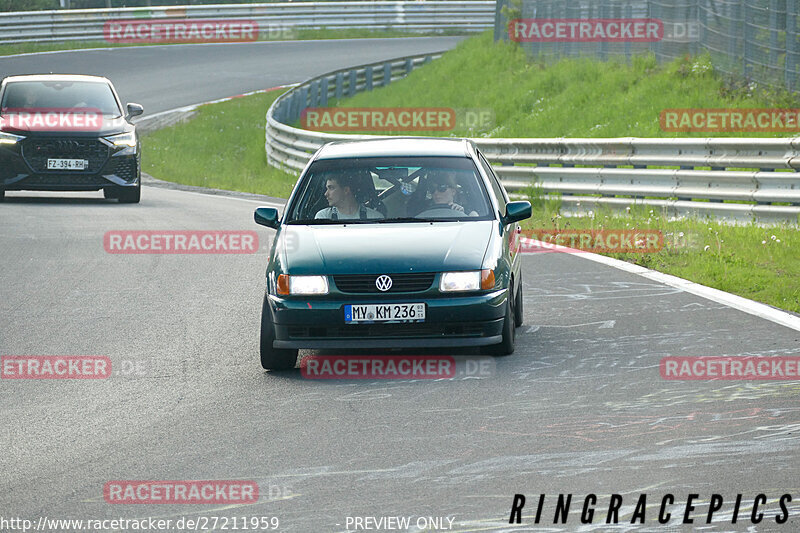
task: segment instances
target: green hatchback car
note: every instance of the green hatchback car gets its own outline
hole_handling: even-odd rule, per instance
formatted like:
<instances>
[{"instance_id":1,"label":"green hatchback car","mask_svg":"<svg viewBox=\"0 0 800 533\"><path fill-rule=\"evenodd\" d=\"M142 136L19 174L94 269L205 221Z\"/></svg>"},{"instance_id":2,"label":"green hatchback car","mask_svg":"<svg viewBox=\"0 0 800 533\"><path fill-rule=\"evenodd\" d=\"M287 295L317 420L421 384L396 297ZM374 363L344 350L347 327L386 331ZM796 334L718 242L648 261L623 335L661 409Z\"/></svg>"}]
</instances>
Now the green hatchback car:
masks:
<instances>
[{"instance_id":1,"label":"green hatchback car","mask_svg":"<svg viewBox=\"0 0 800 533\"><path fill-rule=\"evenodd\" d=\"M514 352L515 330L523 321L522 279L518 222L531 216L530 202L510 200L491 166L471 141L458 139L395 138L329 143L318 150L303 171L287 203L282 217L276 208L258 207L255 212L256 223L277 230L266 272L267 281L262 310L260 353L264 369L289 369L295 366L299 349L347 349L434 348L478 346L485 354L504 355Z\"/></svg>"}]
</instances>

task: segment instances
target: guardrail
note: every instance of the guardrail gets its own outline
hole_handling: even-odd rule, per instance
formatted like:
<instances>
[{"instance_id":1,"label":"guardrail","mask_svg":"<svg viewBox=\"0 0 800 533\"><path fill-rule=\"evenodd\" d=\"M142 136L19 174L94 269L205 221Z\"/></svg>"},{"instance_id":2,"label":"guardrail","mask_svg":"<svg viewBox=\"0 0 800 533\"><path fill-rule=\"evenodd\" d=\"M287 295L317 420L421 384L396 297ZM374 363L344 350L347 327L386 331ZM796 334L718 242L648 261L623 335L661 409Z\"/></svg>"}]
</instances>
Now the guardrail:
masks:
<instances>
[{"instance_id":1,"label":"guardrail","mask_svg":"<svg viewBox=\"0 0 800 533\"><path fill-rule=\"evenodd\" d=\"M571 138L539 139L472 139L494 167L510 194L521 195L533 184L552 199L557 192L564 206L574 212L585 212L603 206L620 209L642 204L663 210L670 216L699 215L746 221L799 223L800 217L800 138L695 138L673 139L643 138L583 139ZM301 171L315 151L326 142L375 138L371 135L334 134L304 130L288 125L299 120L303 109L327 105L329 98L338 98L385 85L405 76L418 66L440 56L440 53L407 57L335 71L308 80L280 96L267 111L265 148L269 164L294 173Z\"/></svg>"},{"instance_id":2,"label":"guardrail","mask_svg":"<svg viewBox=\"0 0 800 533\"><path fill-rule=\"evenodd\" d=\"M292 29L358 29L455 32L464 33L481 31L492 27L495 19L495 0L456 0L412 1L400 0L395 1L308 2L286 2L253 4L186 6L39 11L4 13L0 14L0 44L23 42L86 41L104 40L104 23L113 20L163 20L242 19L257 22L261 39L282 37Z\"/></svg>"}]
</instances>

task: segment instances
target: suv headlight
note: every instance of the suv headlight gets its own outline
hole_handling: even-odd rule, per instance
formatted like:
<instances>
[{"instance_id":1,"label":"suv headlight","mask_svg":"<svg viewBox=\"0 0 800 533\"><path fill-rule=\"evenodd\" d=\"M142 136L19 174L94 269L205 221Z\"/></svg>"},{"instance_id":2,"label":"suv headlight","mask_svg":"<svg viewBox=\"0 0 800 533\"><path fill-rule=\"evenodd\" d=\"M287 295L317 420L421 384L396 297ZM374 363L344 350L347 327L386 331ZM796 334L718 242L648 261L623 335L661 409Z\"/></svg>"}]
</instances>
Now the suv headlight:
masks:
<instances>
[{"instance_id":1,"label":"suv headlight","mask_svg":"<svg viewBox=\"0 0 800 533\"><path fill-rule=\"evenodd\" d=\"M455 272L443 272L440 281L440 292L446 292L472 291L481 290L486 290L494 288L495 283L494 272L488 268L483 270Z\"/></svg>"},{"instance_id":2,"label":"suv headlight","mask_svg":"<svg viewBox=\"0 0 800 533\"><path fill-rule=\"evenodd\" d=\"M0 131L0 144L10 144L12 145L24 139L25 137L4 132Z\"/></svg>"},{"instance_id":3,"label":"suv headlight","mask_svg":"<svg viewBox=\"0 0 800 533\"><path fill-rule=\"evenodd\" d=\"M277 293L280 295L323 295L328 294L329 290L327 279L325 276L296 276L280 274L277 281Z\"/></svg>"},{"instance_id":4,"label":"suv headlight","mask_svg":"<svg viewBox=\"0 0 800 533\"><path fill-rule=\"evenodd\" d=\"M105 137L106 140L110 142L116 147L137 147L135 131L121 134Z\"/></svg>"}]
</instances>

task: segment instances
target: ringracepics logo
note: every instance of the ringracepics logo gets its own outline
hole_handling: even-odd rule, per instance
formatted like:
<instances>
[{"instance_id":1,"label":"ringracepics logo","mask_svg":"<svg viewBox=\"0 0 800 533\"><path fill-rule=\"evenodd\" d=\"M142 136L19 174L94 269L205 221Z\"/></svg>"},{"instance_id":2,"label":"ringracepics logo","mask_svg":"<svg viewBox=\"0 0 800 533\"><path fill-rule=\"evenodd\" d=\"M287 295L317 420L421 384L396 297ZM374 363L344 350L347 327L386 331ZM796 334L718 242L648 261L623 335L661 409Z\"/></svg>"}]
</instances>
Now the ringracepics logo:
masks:
<instances>
[{"instance_id":1,"label":"ringracepics logo","mask_svg":"<svg viewBox=\"0 0 800 533\"><path fill-rule=\"evenodd\" d=\"M252 254L257 252L259 247L258 233L254 231L229 231L175 230L168 231L156 230L141 230L139 231L109 231L104 234L103 244L106 252L112 254Z\"/></svg>"},{"instance_id":2,"label":"ringracepics logo","mask_svg":"<svg viewBox=\"0 0 800 533\"><path fill-rule=\"evenodd\" d=\"M107 42L131 44L138 43L190 43L213 42L249 42L256 41L259 36L259 26L256 21L239 19L227 20L223 19L191 20L148 19L146 20L116 20L106 21L104 25L104 37Z\"/></svg>"},{"instance_id":3,"label":"ringracepics logo","mask_svg":"<svg viewBox=\"0 0 800 533\"><path fill-rule=\"evenodd\" d=\"M601 230L579 229L536 229L521 231L518 247L518 253L577 252L610 253L653 253L662 250L664 246L664 240L662 234L659 230Z\"/></svg>"},{"instance_id":4,"label":"ringracepics logo","mask_svg":"<svg viewBox=\"0 0 800 533\"><path fill-rule=\"evenodd\" d=\"M770 502L766 494L760 493L751 498L743 499L743 494L737 494L734 499L715 493L708 499L701 499L700 493L689 494L683 497L665 493L660 499L642 492L638 498L634 495L611 494L607 503L595 494L588 494L582 500L579 496L573 499L573 494L563 494L548 497L541 493L536 503L534 524L539 524L544 515L544 523L561 524L573 523L588 524L639 524L652 523L656 520L662 525L669 525L702 523L710 524L730 521L731 525L748 521L753 524L774 520L775 524L785 524L789 518L788 502L792 502L792 494L784 494ZM525 494L514 494L509 524L522 524L522 511L526 503Z\"/></svg>"},{"instance_id":5,"label":"ringracepics logo","mask_svg":"<svg viewBox=\"0 0 800 533\"><path fill-rule=\"evenodd\" d=\"M800 131L800 108L789 108L779 109L775 108L701 109L682 108L680 109L665 109L660 113L659 120L661 129L666 132L783 132L788 133Z\"/></svg>"},{"instance_id":6,"label":"ringracepics logo","mask_svg":"<svg viewBox=\"0 0 800 533\"><path fill-rule=\"evenodd\" d=\"M108 481L103 488L103 496L105 501L110 504L249 504L256 503L259 498L259 485L254 481L230 480L190 480L182 481L127 480L123 481Z\"/></svg>"},{"instance_id":7,"label":"ringracepics logo","mask_svg":"<svg viewBox=\"0 0 800 533\"><path fill-rule=\"evenodd\" d=\"M562 18L527 18L523 19L511 19L508 28L510 40L517 42L655 42L664 39L664 25L661 20L649 18L604 18L584 19Z\"/></svg>"},{"instance_id":8,"label":"ringracepics logo","mask_svg":"<svg viewBox=\"0 0 800 533\"><path fill-rule=\"evenodd\" d=\"M662 358L660 362L660 372L662 379L669 380L800 380L800 357L771 357L749 356L734 357L728 356L704 356L692 357L681 356Z\"/></svg>"},{"instance_id":9,"label":"ringracepics logo","mask_svg":"<svg viewBox=\"0 0 800 533\"><path fill-rule=\"evenodd\" d=\"M91 132L100 131L103 126L103 114L99 109L87 108L76 109L72 108L3 108L3 114L0 118L0 131L39 132Z\"/></svg>"},{"instance_id":10,"label":"ringracepics logo","mask_svg":"<svg viewBox=\"0 0 800 533\"><path fill-rule=\"evenodd\" d=\"M0 357L0 378L5 379L104 379L110 376L112 367L110 358L105 356L37 356L8 355Z\"/></svg>"}]
</instances>

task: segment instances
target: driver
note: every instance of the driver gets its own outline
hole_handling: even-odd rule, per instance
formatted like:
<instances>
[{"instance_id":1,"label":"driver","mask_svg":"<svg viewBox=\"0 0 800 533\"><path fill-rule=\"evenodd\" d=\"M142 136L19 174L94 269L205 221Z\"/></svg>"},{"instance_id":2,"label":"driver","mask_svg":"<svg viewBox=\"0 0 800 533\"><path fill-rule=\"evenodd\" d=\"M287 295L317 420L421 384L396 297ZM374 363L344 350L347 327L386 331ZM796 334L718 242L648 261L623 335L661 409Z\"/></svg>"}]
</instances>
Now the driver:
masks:
<instances>
[{"instance_id":1,"label":"driver","mask_svg":"<svg viewBox=\"0 0 800 533\"><path fill-rule=\"evenodd\" d=\"M457 190L456 171L452 170L440 170L430 176L431 196L431 200L429 204L422 214L432 214L431 212L436 211L449 210L454 212L458 215L466 214L469 216L478 216L478 212L472 211L465 214L465 208L455 202L455 198Z\"/></svg>"},{"instance_id":2,"label":"driver","mask_svg":"<svg viewBox=\"0 0 800 533\"><path fill-rule=\"evenodd\" d=\"M347 219L380 219L384 218L380 212L359 203L355 195L354 180L347 176L346 172L339 172L328 177L326 184L325 197L330 206L315 213L315 219L328 219L332 220Z\"/></svg>"}]
</instances>

